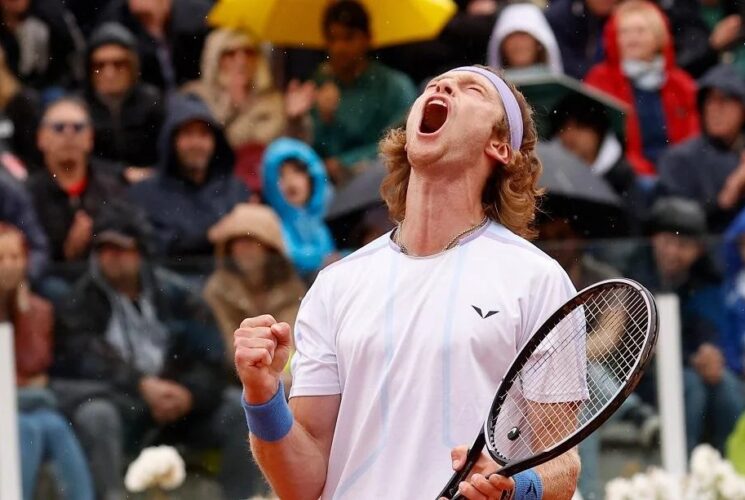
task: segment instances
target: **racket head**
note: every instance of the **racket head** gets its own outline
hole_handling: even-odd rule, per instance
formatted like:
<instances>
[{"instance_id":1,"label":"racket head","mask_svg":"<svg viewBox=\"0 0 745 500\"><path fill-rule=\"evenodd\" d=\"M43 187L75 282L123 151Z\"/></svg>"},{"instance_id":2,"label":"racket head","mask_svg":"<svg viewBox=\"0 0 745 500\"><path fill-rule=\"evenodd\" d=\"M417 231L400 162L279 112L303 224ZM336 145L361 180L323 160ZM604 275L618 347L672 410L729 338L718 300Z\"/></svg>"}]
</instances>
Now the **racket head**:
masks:
<instances>
[{"instance_id":1,"label":"racket head","mask_svg":"<svg viewBox=\"0 0 745 500\"><path fill-rule=\"evenodd\" d=\"M642 285L630 279L614 279L600 282L582 290L547 319L519 352L502 381L483 427L487 449L494 460L504 467L498 473L509 476L550 460L574 447L610 417L636 387L651 359L657 339L658 319L654 298Z\"/></svg>"}]
</instances>

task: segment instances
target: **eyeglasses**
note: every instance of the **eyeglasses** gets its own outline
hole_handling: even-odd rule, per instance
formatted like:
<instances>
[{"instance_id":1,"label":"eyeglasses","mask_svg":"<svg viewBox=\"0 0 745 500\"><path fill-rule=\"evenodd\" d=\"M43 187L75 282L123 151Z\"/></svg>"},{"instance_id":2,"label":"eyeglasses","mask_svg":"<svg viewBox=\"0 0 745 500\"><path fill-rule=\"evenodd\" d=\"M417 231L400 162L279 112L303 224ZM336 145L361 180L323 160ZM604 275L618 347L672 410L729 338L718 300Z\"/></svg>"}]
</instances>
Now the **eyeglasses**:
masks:
<instances>
[{"instance_id":1,"label":"eyeglasses","mask_svg":"<svg viewBox=\"0 0 745 500\"><path fill-rule=\"evenodd\" d=\"M254 56L258 53L255 49L248 47L241 47L237 48L227 49L221 52L221 57L233 57L239 54L242 54L248 57Z\"/></svg>"},{"instance_id":2,"label":"eyeglasses","mask_svg":"<svg viewBox=\"0 0 745 500\"><path fill-rule=\"evenodd\" d=\"M45 122L43 125L58 134L62 134L67 130L72 130L75 134L79 134L85 130L89 127L89 123L84 121L54 121L52 122Z\"/></svg>"},{"instance_id":3,"label":"eyeglasses","mask_svg":"<svg viewBox=\"0 0 745 500\"><path fill-rule=\"evenodd\" d=\"M104 70L107 66L111 66L116 72L120 72L124 70L129 68L129 60L123 58L121 59L99 60L95 60L91 62L91 67L94 73L99 73Z\"/></svg>"}]
</instances>

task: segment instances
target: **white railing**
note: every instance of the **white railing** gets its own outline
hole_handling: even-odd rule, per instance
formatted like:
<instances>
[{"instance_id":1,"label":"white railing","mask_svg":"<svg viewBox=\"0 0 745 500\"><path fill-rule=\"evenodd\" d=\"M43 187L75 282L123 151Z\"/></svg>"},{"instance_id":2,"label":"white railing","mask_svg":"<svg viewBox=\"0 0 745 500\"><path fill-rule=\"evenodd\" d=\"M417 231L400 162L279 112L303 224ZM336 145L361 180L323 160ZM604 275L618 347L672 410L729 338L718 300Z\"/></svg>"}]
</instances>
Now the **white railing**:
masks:
<instances>
[{"instance_id":1,"label":"white railing","mask_svg":"<svg viewBox=\"0 0 745 500\"><path fill-rule=\"evenodd\" d=\"M687 453L685 429L685 410L683 396L683 371L682 366L680 312L678 296L672 294L656 296L660 325L656 359L656 376L658 401L661 423L661 455L663 468L668 472L682 477L687 472Z\"/></svg>"},{"instance_id":2,"label":"white railing","mask_svg":"<svg viewBox=\"0 0 745 500\"><path fill-rule=\"evenodd\" d=\"M0 323L0 500L21 500L21 494L18 433L15 368L13 330L10 323Z\"/></svg>"}]
</instances>

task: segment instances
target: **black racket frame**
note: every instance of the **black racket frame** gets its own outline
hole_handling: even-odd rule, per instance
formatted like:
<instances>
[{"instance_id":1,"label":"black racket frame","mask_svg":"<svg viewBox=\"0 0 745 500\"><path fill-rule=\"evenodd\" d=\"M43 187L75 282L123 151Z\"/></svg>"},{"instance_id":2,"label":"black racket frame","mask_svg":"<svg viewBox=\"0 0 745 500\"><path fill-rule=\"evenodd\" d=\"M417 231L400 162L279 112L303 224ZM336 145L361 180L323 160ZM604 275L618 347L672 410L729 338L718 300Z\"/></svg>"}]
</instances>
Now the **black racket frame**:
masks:
<instances>
[{"instance_id":1,"label":"black racket frame","mask_svg":"<svg viewBox=\"0 0 745 500\"><path fill-rule=\"evenodd\" d=\"M652 295L646 288L634 280L623 278L600 281L580 291L550 316L523 347L513 361L502 380L514 380L516 375L530 358L536 348L561 320L596 295L609 288L632 287L641 295L646 304L649 315L649 332L637 362L623 388L595 417L587 422L577 431L550 448L531 457L510 463L507 459L489 446L486 440L490 421L495 420L511 387L500 383L486 420L467 455L465 465L454 474L438 496L450 499L458 498L458 485L467 478L485 446L493 459L503 467L496 473L508 477L546 462L566 452L581 442L607 420L636 388L652 358L658 335L659 323L656 304Z\"/></svg>"}]
</instances>

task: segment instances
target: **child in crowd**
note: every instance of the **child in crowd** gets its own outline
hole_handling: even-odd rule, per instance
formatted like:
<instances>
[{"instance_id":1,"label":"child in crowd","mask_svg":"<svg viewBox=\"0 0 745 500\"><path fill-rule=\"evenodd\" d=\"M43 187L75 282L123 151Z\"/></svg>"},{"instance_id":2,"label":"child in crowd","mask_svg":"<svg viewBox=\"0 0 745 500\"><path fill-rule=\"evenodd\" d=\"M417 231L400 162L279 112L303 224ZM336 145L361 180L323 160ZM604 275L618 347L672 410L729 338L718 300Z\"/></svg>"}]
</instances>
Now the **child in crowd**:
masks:
<instances>
[{"instance_id":1,"label":"child in crowd","mask_svg":"<svg viewBox=\"0 0 745 500\"><path fill-rule=\"evenodd\" d=\"M336 258L335 247L329 230L324 221L324 217L331 190L324 165L319 156L306 144L294 139L282 138L268 146L263 163L263 193L267 202L278 214L282 222L282 232L289 257L300 274L306 279Z\"/></svg>"}]
</instances>

